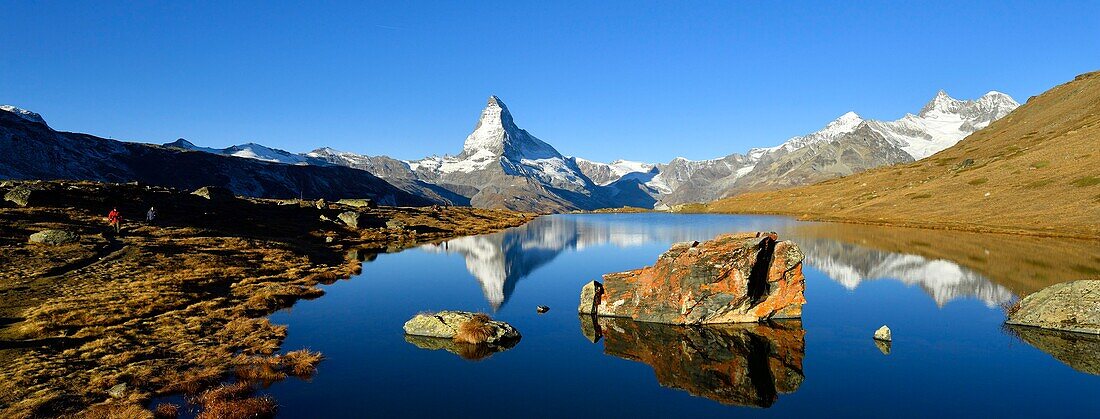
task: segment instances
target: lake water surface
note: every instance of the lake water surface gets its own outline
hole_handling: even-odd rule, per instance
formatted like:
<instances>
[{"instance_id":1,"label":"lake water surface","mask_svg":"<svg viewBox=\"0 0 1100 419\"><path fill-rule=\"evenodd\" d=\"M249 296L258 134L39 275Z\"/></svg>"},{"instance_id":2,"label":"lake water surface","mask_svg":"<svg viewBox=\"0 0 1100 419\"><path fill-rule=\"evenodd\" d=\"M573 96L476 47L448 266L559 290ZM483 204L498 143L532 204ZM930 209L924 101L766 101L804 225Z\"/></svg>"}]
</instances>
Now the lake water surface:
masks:
<instances>
[{"instance_id":1,"label":"lake water surface","mask_svg":"<svg viewBox=\"0 0 1100 419\"><path fill-rule=\"evenodd\" d=\"M272 315L273 322L290 326L285 349L311 348L328 357L310 381L287 380L264 390L278 400L284 417L502 416L515 417L638 417L755 415L870 416L1096 416L1100 410L1100 342L1092 337L1003 328L1004 305L1045 285L1100 274L1100 247L1097 242L802 222L777 217L655 214L552 215L498 234L462 238L377 257L363 265L362 275L326 287L327 295ZM781 239L795 240L805 253L806 299L801 321L772 324L686 328L609 320L592 321L577 315L580 286L607 273L648 266L674 242L710 239L721 232L778 231ZM418 312L446 309L480 311L516 326L524 337L513 349L495 353L422 349L433 344L404 337L401 325ZM870 337L884 323L892 328L895 341L888 347L877 344ZM536 314L536 305L550 306L548 314Z\"/></svg>"}]
</instances>

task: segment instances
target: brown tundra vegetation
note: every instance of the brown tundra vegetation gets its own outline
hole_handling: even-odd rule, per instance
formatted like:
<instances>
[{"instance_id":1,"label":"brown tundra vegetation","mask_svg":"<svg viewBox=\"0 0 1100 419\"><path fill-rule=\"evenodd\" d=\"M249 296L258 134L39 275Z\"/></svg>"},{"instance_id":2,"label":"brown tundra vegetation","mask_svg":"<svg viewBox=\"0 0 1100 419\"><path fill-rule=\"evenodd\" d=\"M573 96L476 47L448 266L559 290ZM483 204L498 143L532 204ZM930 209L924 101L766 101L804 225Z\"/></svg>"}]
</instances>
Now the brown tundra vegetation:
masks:
<instances>
[{"instance_id":1,"label":"brown tundra vegetation","mask_svg":"<svg viewBox=\"0 0 1100 419\"><path fill-rule=\"evenodd\" d=\"M184 394L204 410L199 417L237 417L236 412L259 416L274 414L275 401L251 395L250 390L217 387L228 380L240 386L276 381L287 376L310 377L323 357L319 353L303 350L280 353L287 329L270 323L265 316L302 298L317 298L325 293L319 286L358 274L361 262L375 254L462 235L481 234L523 224L535 215L506 211L448 207L402 208L363 208L323 202L212 197L208 199L181 191L140 185L81 182L4 182L0 186L0 196L20 187L19 203L0 201L0 417L80 416L103 417L169 417L170 405L147 410L146 405L157 395ZM50 245L28 242L29 235L49 228L79 234L77 242ZM115 206L123 215L122 232L117 235L107 229L105 216ZM357 211L357 229L338 221L346 211ZM159 213L152 222L144 221L149 206Z\"/></svg>"}]
</instances>

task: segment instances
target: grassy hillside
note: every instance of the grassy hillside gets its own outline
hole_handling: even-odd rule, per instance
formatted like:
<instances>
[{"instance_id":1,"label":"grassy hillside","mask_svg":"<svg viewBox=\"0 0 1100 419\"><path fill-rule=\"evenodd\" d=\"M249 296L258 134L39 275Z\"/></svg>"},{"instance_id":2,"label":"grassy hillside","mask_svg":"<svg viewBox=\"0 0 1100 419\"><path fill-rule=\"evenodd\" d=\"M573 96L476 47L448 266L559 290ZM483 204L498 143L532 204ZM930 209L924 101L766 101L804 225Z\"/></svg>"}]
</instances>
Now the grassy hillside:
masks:
<instances>
[{"instance_id":1,"label":"grassy hillside","mask_svg":"<svg viewBox=\"0 0 1100 419\"><path fill-rule=\"evenodd\" d=\"M788 214L810 219L831 220L984 231L1020 232L1033 234L1100 238L1100 72L1085 73L1034 98L1004 118L969 136L951 148L914 163L885 167L812 185L775 191L744 194L707 204L702 210L712 212Z\"/></svg>"}]
</instances>

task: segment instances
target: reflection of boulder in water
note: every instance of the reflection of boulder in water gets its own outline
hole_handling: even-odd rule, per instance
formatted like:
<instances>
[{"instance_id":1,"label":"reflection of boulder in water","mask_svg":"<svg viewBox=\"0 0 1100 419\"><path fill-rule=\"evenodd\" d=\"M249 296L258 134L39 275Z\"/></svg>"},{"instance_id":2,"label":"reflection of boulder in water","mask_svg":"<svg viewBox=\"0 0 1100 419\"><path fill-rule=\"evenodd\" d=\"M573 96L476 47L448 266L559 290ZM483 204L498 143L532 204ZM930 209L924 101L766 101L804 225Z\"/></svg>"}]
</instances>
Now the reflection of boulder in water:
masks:
<instances>
[{"instance_id":1,"label":"reflection of boulder in water","mask_svg":"<svg viewBox=\"0 0 1100 419\"><path fill-rule=\"evenodd\" d=\"M1090 374L1100 375L1100 335L1044 329L1035 327L1006 325L1009 331L1017 337L1040 350L1049 354L1061 362L1078 371Z\"/></svg>"},{"instance_id":2,"label":"reflection of boulder in water","mask_svg":"<svg viewBox=\"0 0 1100 419\"><path fill-rule=\"evenodd\" d=\"M495 353L504 351L513 348L518 342L518 340L512 341L498 345L479 344L457 343L452 339L409 335L405 335L406 341L421 349L434 350L445 350L454 354L466 360L477 361L487 358Z\"/></svg>"},{"instance_id":3,"label":"reflection of boulder in water","mask_svg":"<svg viewBox=\"0 0 1100 419\"><path fill-rule=\"evenodd\" d=\"M892 343L889 341L884 341L876 339L872 339L875 345L880 351L884 355L889 355L891 351L891 347Z\"/></svg>"},{"instance_id":4,"label":"reflection of boulder in water","mask_svg":"<svg viewBox=\"0 0 1100 419\"><path fill-rule=\"evenodd\" d=\"M605 353L622 358L646 363L653 368L659 383L664 386L683 390L695 396L703 397L728 405L768 407L775 403L779 394L795 392L804 379L802 365L805 349L804 331L799 320L790 320L768 323L730 324L699 326L680 326L639 322L621 318L593 318L581 315L582 332L591 340L604 339Z\"/></svg>"}]
</instances>

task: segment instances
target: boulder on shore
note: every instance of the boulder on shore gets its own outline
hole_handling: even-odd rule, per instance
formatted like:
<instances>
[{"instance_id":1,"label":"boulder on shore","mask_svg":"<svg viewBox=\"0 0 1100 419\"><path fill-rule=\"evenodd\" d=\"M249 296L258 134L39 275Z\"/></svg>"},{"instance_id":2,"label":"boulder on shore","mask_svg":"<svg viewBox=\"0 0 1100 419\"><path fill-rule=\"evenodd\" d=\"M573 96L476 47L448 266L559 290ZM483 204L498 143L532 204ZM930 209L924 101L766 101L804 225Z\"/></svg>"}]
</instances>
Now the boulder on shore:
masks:
<instances>
[{"instance_id":1,"label":"boulder on shore","mask_svg":"<svg viewBox=\"0 0 1100 419\"><path fill-rule=\"evenodd\" d=\"M710 241L677 243L659 257L655 265L635 270L603 275L604 283L592 281L582 289L579 313L602 316L631 318L638 321L674 324L702 324L756 322L769 319L799 318L804 302L805 279L802 273L803 255L797 245L789 241L778 241L776 233L738 233L721 235Z\"/></svg>"},{"instance_id":2,"label":"boulder on shore","mask_svg":"<svg viewBox=\"0 0 1100 419\"><path fill-rule=\"evenodd\" d=\"M372 208L376 207L375 203L369 199L341 199L337 201L337 204L347 205L349 206L361 208Z\"/></svg>"},{"instance_id":3,"label":"boulder on shore","mask_svg":"<svg viewBox=\"0 0 1100 419\"><path fill-rule=\"evenodd\" d=\"M57 230L52 229L48 230L44 230L33 234L28 238L30 243L53 245L57 245L77 242L80 238L79 234L64 230Z\"/></svg>"},{"instance_id":4,"label":"boulder on shore","mask_svg":"<svg viewBox=\"0 0 1100 419\"><path fill-rule=\"evenodd\" d=\"M354 211L345 211L338 215L339 220L349 227L354 228L359 228L361 213Z\"/></svg>"},{"instance_id":5,"label":"boulder on shore","mask_svg":"<svg viewBox=\"0 0 1100 419\"><path fill-rule=\"evenodd\" d=\"M492 320L483 314L458 311L441 311L434 313L422 313L415 316L404 324L404 332L409 335L454 339L465 343L494 345L501 344L513 343L521 337L518 331L508 323ZM476 325L475 329L470 328Z\"/></svg>"},{"instance_id":6,"label":"boulder on shore","mask_svg":"<svg viewBox=\"0 0 1100 419\"><path fill-rule=\"evenodd\" d=\"M192 192L192 195L196 195L209 200L220 201L231 200L235 199L235 195L229 190L223 187L211 186L205 186Z\"/></svg>"},{"instance_id":7,"label":"boulder on shore","mask_svg":"<svg viewBox=\"0 0 1100 419\"><path fill-rule=\"evenodd\" d=\"M4 196L4 200L11 202L21 207L27 207L31 202L33 190L25 186L18 186L8 191Z\"/></svg>"},{"instance_id":8,"label":"boulder on shore","mask_svg":"<svg viewBox=\"0 0 1100 419\"><path fill-rule=\"evenodd\" d=\"M1027 296L1020 301L1018 307L1007 319L1008 324L1085 333L1100 334L1100 280L1079 280L1049 286Z\"/></svg>"}]
</instances>

